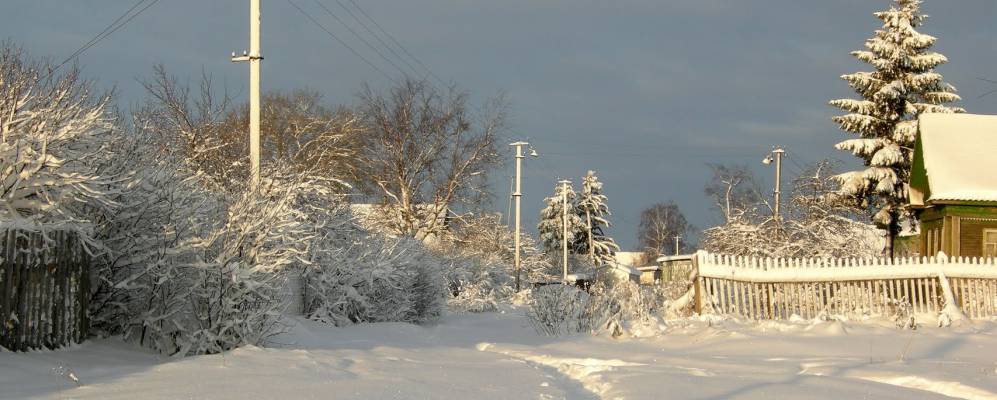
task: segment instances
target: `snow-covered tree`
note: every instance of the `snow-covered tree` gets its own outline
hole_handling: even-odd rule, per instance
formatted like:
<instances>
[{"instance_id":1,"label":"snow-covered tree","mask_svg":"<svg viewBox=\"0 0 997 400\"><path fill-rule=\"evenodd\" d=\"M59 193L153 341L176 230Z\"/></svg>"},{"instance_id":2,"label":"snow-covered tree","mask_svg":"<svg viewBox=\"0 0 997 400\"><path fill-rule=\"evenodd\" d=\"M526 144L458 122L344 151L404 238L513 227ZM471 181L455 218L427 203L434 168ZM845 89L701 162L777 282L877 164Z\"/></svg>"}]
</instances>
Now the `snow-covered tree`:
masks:
<instances>
[{"instance_id":1,"label":"snow-covered tree","mask_svg":"<svg viewBox=\"0 0 997 400\"><path fill-rule=\"evenodd\" d=\"M884 23L865 44L866 50L853 51L851 55L875 67L873 72L859 72L841 76L862 98L832 100L830 104L848 113L833 118L843 130L856 134L858 138L846 140L836 145L838 149L848 151L864 160L865 169L841 174L837 178L842 184L840 194L860 201L862 205L877 210L872 221L888 231L887 250L892 256L892 240L899 230L901 220L908 217L904 207L908 201L907 184L917 129L917 116L922 113L939 113L962 112L960 108L943 106L960 99L952 86L944 82L941 74L933 69L948 61L944 55L929 50L936 40L933 36L920 33L916 30L928 17L919 10L921 0L895 0L891 9L873 14Z\"/></svg>"},{"instance_id":2,"label":"snow-covered tree","mask_svg":"<svg viewBox=\"0 0 997 400\"><path fill-rule=\"evenodd\" d=\"M98 173L95 165L103 156L103 150L112 140L111 136L116 130L116 120L109 107L110 97L95 95L92 84L80 78L78 70L74 68L62 74L52 75L45 72L52 68L49 64L32 62L23 50L7 42L0 44L0 183L0 218L6 225L30 229L45 229L49 227L64 230L75 230L86 242L92 242L90 231L95 217L111 207L109 178Z\"/></svg>"},{"instance_id":3,"label":"snow-covered tree","mask_svg":"<svg viewBox=\"0 0 997 400\"><path fill-rule=\"evenodd\" d=\"M590 170L583 179L582 191L575 205L578 215L585 227L575 239L573 246L575 253L587 255L589 262L595 265L604 265L614 260L614 253L620 249L613 239L605 234L605 228L611 225L607 218L611 215L607 203L607 197L603 192L603 183L599 181L594 171Z\"/></svg>"},{"instance_id":4,"label":"snow-covered tree","mask_svg":"<svg viewBox=\"0 0 997 400\"><path fill-rule=\"evenodd\" d=\"M576 201L576 193L570 185L565 185L558 183L555 188L554 195L543 200L547 206L541 211L538 227L541 244L548 254L559 254L562 250L562 238L565 238L564 233L565 221L567 226L567 235L568 251L574 254L572 245L587 227L578 215L578 211L575 205ZM567 208L563 207L566 201Z\"/></svg>"},{"instance_id":5,"label":"snow-covered tree","mask_svg":"<svg viewBox=\"0 0 997 400\"><path fill-rule=\"evenodd\" d=\"M689 237L693 232L693 226L688 222L676 203L672 201L660 202L648 207L641 211L637 237L639 243L644 250L646 260L651 261L664 254L672 254L676 236L680 237L680 251L686 247Z\"/></svg>"},{"instance_id":6,"label":"snow-covered tree","mask_svg":"<svg viewBox=\"0 0 997 400\"><path fill-rule=\"evenodd\" d=\"M749 205L742 209L732 209L733 218L722 225L707 229L703 232L701 243L704 249L711 252L730 255L768 257L869 257L878 255L882 232L870 224L858 222L856 217L862 214L851 203L839 202L837 197L828 195L837 189L837 181L834 177L830 162L822 161L804 171L793 183L791 198L783 217L778 223L767 213L767 209Z\"/></svg>"}]
</instances>

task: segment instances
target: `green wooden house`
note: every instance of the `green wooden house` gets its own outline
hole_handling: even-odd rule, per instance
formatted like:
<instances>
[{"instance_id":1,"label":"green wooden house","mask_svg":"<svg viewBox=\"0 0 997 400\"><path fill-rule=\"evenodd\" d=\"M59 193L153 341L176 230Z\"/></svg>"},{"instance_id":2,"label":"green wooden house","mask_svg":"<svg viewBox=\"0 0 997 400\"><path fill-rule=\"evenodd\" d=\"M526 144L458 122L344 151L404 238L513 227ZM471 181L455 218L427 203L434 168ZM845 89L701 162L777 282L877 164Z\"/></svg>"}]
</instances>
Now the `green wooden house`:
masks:
<instances>
[{"instance_id":1,"label":"green wooden house","mask_svg":"<svg viewBox=\"0 0 997 400\"><path fill-rule=\"evenodd\" d=\"M997 257L997 116L962 114L922 114L918 122L918 135L915 146L909 191L911 208L921 221L918 247L921 255L934 255L940 250L951 256Z\"/></svg>"}]
</instances>

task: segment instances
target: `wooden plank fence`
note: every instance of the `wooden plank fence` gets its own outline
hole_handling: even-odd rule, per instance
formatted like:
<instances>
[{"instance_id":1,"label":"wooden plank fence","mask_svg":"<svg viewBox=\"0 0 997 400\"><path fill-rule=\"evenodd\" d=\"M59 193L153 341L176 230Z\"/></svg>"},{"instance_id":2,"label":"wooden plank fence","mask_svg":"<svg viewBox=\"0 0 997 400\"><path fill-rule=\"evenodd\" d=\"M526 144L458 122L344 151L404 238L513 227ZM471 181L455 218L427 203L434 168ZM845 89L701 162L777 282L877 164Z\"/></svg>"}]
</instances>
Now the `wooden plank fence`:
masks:
<instances>
[{"instance_id":1,"label":"wooden plank fence","mask_svg":"<svg viewBox=\"0 0 997 400\"><path fill-rule=\"evenodd\" d=\"M82 341L88 333L89 272L88 268L89 258L78 237L73 232L61 231L36 232L17 229L0 230L0 346L13 351L24 351L43 348L55 348Z\"/></svg>"},{"instance_id":2,"label":"wooden plank fence","mask_svg":"<svg viewBox=\"0 0 997 400\"><path fill-rule=\"evenodd\" d=\"M997 260L989 258L948 257L941 253L936 257L851 259L832 258L820 259L735 257L698 252L695 261L697 273L695 285L696 311L733 315L749 319L789 319L794 316L810 319L822 315L839 315L851 317L875 316L892 317L902 307L908 307L916 314L938 314L945 305L945 291L950 292L956 306L969 318L987 318L997 315Z\"/></svg>"}]
</instances>

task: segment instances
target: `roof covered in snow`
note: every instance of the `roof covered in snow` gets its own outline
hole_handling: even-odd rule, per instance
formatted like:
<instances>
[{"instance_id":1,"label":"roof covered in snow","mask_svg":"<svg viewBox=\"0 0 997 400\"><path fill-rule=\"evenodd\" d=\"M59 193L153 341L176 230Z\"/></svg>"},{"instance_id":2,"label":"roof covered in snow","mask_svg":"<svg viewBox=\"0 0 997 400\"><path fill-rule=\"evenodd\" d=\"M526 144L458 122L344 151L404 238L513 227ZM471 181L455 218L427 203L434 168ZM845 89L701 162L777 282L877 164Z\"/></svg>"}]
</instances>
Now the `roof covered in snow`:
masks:
<instances>
[{"instance_id":1,"label":"roof covered in snow","mask_svg":"<svg viewBox=\"0 0 997 400\"><path fill-rule=\"evenodd\" d=\"M696 254L682 254L680 255L675 255L661 256L656 259L658 263L678 261L683 261L692 260Z\"/></svg>"},{"instance_id":2,"label":"roof covered in snow","mask_svg":"<svg viewBox=\"0 0 997 400\"><path fill-rule=\"evenodd\" d=\"M616 262L621 264L633 266L638 266L644 262L644 252L616 251L614 255Z\"/></svg>"},{"instance_id":3,"label":"roof covered in snow","mask_svg":"<svg viewBox=\"0 0 997 400\"><path fill-rule=\"evenodd\" d=\"M911 206L922 207L936 203L971 202L997 202L997 135L997 116L964 114L922 114L919 119L919 133L915 148L910 187Z\"/></svg>"},{"instance_id":4,"label":"roof covered in snow","mask_svg":"<svg viewBox=\"0 0 997 400\"><path fill-rule=\"evenodd\" d=\"M628 265L617 262L610 262L608 264L611 269L622 272L623 273L640 276L641 272L638 268L633 267L632 265Z\"/></svg>"}]
</instances>

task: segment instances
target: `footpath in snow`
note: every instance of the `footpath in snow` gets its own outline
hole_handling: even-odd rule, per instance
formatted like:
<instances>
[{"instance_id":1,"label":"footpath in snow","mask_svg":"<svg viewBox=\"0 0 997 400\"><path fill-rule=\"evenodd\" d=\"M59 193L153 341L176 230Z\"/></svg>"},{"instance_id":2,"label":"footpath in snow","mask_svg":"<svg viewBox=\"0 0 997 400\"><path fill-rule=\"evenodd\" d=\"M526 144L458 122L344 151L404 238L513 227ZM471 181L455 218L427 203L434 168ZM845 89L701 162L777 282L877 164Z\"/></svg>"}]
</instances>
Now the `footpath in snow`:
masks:
<instances>
[{"instance_id":1,"label":"footpath in snow","mask_svg":"<svg viewBox=\"0 0 997 400\"><path fill-rule=\"evenodd\" d=\"M809 322L744 324L734 322L672 321L664 334L651 338L617 339L579 335L556 338L539 337L518 308L499 313L449 315L436 325L375 324L338 328L299 319L267 348L245 347L225 354L174 359L156 355L114 339L92 341L69 349L26 353L0 353L0 398L149 399L476 399L729 399L799 398L804 399L942 399L946 398L997 399L997 322L981 322L975 326L952 329L924 327L917 330L899 330L886 323Z\"/></svg>"}]
</instances>

